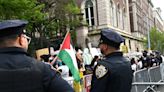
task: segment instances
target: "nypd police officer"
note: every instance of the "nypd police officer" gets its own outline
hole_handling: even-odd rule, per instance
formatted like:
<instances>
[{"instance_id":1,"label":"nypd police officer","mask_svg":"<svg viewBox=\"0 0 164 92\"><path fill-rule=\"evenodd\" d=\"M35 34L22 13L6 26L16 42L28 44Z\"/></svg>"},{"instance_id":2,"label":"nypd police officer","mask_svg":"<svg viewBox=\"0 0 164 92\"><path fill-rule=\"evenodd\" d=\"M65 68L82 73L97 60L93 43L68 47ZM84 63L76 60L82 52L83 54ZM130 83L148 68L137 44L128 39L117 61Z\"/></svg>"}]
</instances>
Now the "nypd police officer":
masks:
<instances>
[{"instance_id":1,"label":"nypd police officer","mask_svg":"<svg viewBox=\"0 0 164 92\"><path fill-rule=\"evenodd\" d=\"M27 21L19 20L6 20L1 22L0 23L0 92L74 92L72 88L66 81L62 79L60 75L49 66L49 65L42 62L37 62L34 58L30 57L27 53L28 46L30 39L25 33L24 29L26 25L28 22Z\"/></svg>"},{"instance_id":2,"label":"nypd police officer","mask_svg":"<svg viewBox=\"0 0 164 92\"><path fill-rule=\"evenodd\" d=\"M92 77L91 92L130 92L132 80L132 76L133 76L131 67L129 61L123 57L123 53L119 51L119 49L120 43L124 42L124 38L117 33L111 30L107 29L103 29L102 31L101 29L101 36L99 44L99 49L100 47L101 52L105 57L101 60L98 63L94 70L93 76Z\"/></svg>"}]
</instances>

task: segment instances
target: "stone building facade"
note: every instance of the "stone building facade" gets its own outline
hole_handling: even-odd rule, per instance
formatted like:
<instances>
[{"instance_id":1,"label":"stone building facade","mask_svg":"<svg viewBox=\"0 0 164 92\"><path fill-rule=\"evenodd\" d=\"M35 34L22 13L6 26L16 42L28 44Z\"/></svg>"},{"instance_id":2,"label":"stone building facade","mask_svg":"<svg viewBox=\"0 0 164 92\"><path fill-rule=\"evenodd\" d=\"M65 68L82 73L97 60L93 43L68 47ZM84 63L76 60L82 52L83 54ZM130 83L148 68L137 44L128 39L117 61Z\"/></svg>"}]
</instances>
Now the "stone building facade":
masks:
<instances>
[{"instance_id":1,"label":"stone building facade","mask_svg":"<svg viewBox=\"0 0 164 92\"><path fill-rule=\"evenodd\" d=\"M137 48L142 49L144 49L143 45L143 41L148 34L151 28L154 27L154 23L153 10L153 5L151 1L152 0L129 0L129 9L130 21L131 31L133 36L139 40L135 42Z\"/></svg>"},{"instance_id":2,"label":"stone building facade","mask_svg":"<svg viewBox=\"0 0 164 92\"><path fill-rule=\"evenodd\" d=\"M152 0L77 0L77 3L83 15L84 22L85 20L88 25L88 30L87 34L89 38L92 45L93 46L97 46L100 35L99 34L101 29L105 28L114 30L123 36L124 36L125 40L125 42L121 45L127 47L129 53L130 52L142 51L147 48L145 48L143 42L145 38L149 36L150 35L148 35L152 27L157 27L157 29L161 31L163 28L162 17L161 19L160 9L157 9L153 10L154 7L151 1ZM86 33L86 28L85 31ZM82 32L84 31L79 31Z\"/></svg>"},{"instance_id":3,"label":"stone building facade","mask_svg":"<svg viewBox=\"0 0 164 92\"><path fill-rule=\"evenodd\" d=\"M156 10L155 8L153 12L154 14L154 25L157 29L158 31L163 32L164 32L163 26L164 28L163 21L163 20L161 16L161 9L160 8L156 8Z\"/></svg>"},{"instance_id":4,"label":"stone building facade","mask_svg":"<svg viewBox=\"0 0 164 92\"><path fill-rule=\"evenodd\" d=\"M83 16L84 22L85 20L88 25L88 36L92 45L92 46L96 47L98 45L98 41L100 37L99 32L100 34L100 30L105 28L109 29L113 29L114 30L123 36L124 36L125 40L121 47L126 47L129 52L132 51L136 51L140 49L136 47L136 43L135 42L139 40L135 38L137 37L133 37L130 29L129 10L129 5L128 0L77 0L77 4L78 4L81 10L81 13L85 14Z\"/></svg>"}]
</instances>

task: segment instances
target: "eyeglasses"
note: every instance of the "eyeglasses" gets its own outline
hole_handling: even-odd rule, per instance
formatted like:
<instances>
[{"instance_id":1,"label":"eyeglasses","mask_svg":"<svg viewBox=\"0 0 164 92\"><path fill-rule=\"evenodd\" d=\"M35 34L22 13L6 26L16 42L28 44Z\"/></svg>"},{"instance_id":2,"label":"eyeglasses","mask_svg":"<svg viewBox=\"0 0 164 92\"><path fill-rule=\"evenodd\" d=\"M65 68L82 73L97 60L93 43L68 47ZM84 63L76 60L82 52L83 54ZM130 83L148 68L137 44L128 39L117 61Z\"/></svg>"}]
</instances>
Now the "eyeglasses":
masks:
<instances>
[{"instance_id":1,"label":"eyeglasses","mask_svg":"<svg viewBox=\"0 0 164 92\"><path fill-rule=\"evenodd\" d=\"M28 43L29 45L31 41L31 37L28 36L24 34L23 37L25 37L27 39Z\"/></svg>"}]
</instances>

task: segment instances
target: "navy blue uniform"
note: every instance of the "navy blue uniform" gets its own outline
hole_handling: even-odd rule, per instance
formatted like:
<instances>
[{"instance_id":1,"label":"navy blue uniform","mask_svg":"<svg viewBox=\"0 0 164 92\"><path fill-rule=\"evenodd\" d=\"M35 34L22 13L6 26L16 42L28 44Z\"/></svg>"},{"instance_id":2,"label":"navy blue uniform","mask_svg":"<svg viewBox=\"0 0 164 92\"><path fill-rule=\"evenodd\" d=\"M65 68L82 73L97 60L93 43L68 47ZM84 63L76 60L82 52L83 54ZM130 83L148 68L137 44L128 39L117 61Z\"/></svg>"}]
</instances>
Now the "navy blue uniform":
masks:
<instances>
[{"instance_id":1,"label":"navy blue uniform","mask_svg":"<svg viewBox=\"0 0 164 92\"><path fill-rule=\"evenodd\" d=\"M0 92L74 92L70 85L64 80L61 77L57 72L51 69L50 65L46 64L42 62L39 62L29 56L28 55L24 49L16 47L8 47L4 48L1 48L0 51Z\"/></svg>"},{"instance_id":2,"label":"navy blue uniform","mask_svg":"<svg viewBox=\"0 0 164 92\"><path fill-rule=\"evenodd\" d=\"M132 80L132 70L130 64L130 62L125 59L122 54L122 52L114 52L104 57L106 58L98 62L97 66L95 68L94 73L92 79L92 81L91 92L130 92Z\"/></svg>"}]
</instances>

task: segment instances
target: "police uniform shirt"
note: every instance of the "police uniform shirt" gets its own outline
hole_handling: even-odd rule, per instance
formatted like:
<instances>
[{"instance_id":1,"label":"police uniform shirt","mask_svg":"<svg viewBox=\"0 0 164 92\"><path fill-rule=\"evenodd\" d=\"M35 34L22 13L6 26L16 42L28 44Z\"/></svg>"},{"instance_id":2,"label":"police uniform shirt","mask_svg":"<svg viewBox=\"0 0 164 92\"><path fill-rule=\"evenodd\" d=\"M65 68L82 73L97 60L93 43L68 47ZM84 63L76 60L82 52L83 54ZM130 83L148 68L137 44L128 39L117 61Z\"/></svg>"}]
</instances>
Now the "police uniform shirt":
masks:
<instances>
[{"instance_id":1,"label":"police uniform shirt","mask_svg":"<svg viewBox=\"0 0 164 92\"><path fill-rule=\"evenodd\" d=\"M74 91L70 85L64 80L61 77L57 72L52 69L51 70L51 66L42 62L37 61L33 58L29 56L25 50L23 48L11 46L12 47L4 47L4 46L0 48L0 92L74 92ZM25 34L24 28L28 22L23 20L6 20L1 22L0 23L0 39L5 41L8 36Z\"/></svg>"},{"instance_id":2,"label":"police uniform shirt","mask_svg":"<svg viewBox=\"0 0 164 92\"><path fill-rule=\"evenodd\" d=\"M130 92L132 80L132 72L130 64L130 62L125 59L122 55L122 52L116 52L109 54L106 58L98 62L97 66L95 67L94 72L92 79L92 81L91 92Z\"/></svg>"},{"instance_id":3,"label":"police uniform shirt","mask_svg":"<svg viewBox=\"0 0 164 92\"><path fill-rule=\"evenodd\" d=\"M124 42L124 38L120 35L114 31L110 29L104 29L102 30L101 31L101 36L100 40L99 45L103 44L107 44L107 45L115 48L116 50L116 51L109 54L105 56L106 57L102 60L98 61L98 63L94 70L93 76L92 77L91 88L91 92L130 92L132 80L132 71L131 67L130 62L123 57L123 53L118 51L117 50L122 42Z\"/></svg>"},{"instance_id":4,"label":"police uniform shirt","mask_svg":"<svg viewBox=\"0 0 164 92\"><path fill-rule=\"evenodd\" d=\"M8 48L1 48L0 51L0 61L1 59L0 66L0 92L74 92L73 90L67 82L61 78L61 76L49 66L49 65L42 62L37 61L34 59L28 56L28 55L23 49L15 47L10 47Z\"/></svg>"}]
</instances>

